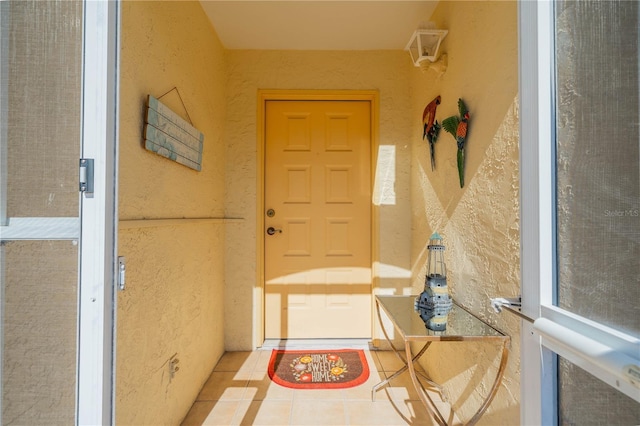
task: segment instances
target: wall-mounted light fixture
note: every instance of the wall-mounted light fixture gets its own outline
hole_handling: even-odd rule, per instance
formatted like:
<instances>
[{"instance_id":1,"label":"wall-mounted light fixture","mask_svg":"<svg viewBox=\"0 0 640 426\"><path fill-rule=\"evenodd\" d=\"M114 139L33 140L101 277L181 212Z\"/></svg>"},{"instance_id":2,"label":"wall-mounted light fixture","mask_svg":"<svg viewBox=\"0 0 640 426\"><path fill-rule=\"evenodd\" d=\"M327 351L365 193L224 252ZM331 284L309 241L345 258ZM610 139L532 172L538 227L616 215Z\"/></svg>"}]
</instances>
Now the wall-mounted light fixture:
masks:
<instances>
[{"instance_id":1,"label":"wall-mounted light fixture","mask_svg":"<svg viewBox=\"0 0 640 426\"><path fill-rule=\"evenodd\" d=\"M424 61L428 61L432 63L438 60L440 45L442 41L448 33L448 30L432 29L418 29L413 34L405 49L410 53L412 61L416 67L420 67Z\"/></svg>"}]
</instances>

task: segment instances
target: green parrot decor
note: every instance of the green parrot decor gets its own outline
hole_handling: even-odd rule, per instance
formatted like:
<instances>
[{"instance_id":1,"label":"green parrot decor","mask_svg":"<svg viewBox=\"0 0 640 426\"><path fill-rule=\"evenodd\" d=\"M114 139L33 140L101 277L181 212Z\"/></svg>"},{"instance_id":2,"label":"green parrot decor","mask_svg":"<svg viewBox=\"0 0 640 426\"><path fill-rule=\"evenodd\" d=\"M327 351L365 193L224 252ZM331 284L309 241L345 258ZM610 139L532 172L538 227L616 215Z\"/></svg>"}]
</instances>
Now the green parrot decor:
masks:
<instances>
[{"instance_id":1,"label":"green parrot decor","mask_svg":"<svg viewBox=\"0 0 640 426\"><path fill-rule=\"evenodd\" d=\"M460 185L462 189L464 185L465 149L465 142L467 137L469 117L469 112L463 100L459 98L458 103L459 116L452 116L447 118L442 121L442 127L456 139L457 147L457 163Z\"/></svg>"}]
</instances>

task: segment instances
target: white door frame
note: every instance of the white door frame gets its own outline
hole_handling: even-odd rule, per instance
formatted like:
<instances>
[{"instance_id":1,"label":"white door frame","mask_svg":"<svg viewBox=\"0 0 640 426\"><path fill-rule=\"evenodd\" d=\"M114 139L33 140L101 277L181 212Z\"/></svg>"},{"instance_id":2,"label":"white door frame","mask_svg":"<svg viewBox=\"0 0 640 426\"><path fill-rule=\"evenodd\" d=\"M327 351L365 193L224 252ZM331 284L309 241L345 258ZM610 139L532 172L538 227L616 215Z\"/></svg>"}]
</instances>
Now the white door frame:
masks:
<instances>
[{"instance_id":1,"label":"white door frame","mask_svg":"<svg viewBox=\"0 0 640 426\"><path fill-rule=\"evenodd\" d=\"M540 283L553 283L554 231L552 189L552 161L551 142L553 138L552 125L553 31L553 4L549 1L534 1L520 0L519 5L519 77L520 109L520 167L521 275L522 313L529 318L535 319L540 317L540 305L553 303L552 286L544 286ZM540 345L540 337L534 332L533 324L521 320L521 424L551 425L557 422L556 401L555 356L547 349Z\"/></svg>"},{"instance_id":2,"label":"white door frame","mask_svg":"<svg viewBox=\"0 0 640 426\"><path fill-rule=\"evenodd\" d=\"M521 244L522 310L524 315L535 320L533 324L523 321L521 337L521 425L537 424L552 425L558 423L557 390L557 354L587 371L635 400L640 402L640 392L632 383L626 368L634 364L640 373L640 340L555 306L556 273L555 268L556 251L555 194L555 87L554 2L546 0L534 1L520 0L519 5L519 40L520 120Z\"/></svg>"},{"instance_id":3,"label":"white door frame","mask_svg":"<svg viewBox=\"0 0 640 426\"><path fill-rule=\"evenodd\" d=\"M119 71L118 62L119 52L120 2L112 0L89 1L84 0L83 36L82 133L82 157L94 159L94 193L81 196L81 238L80 267L77 424L115 424L115 316L117 226L118 91Z\"/></svg>"},{"instance_id":4,"label":"white door frame","mask_svg":"<svg viewBox=\"0 0 640 426\"><path fill-rule=\"evenodd\" d=\"M6 218L6 182L7 176L6 151L8 142L6 133L8 110L7 96L1 96L0 115L0 153L2 157L0 164L0 230L2 240L80 240L79 264L76 400L76 424L114 424L115 318L115 273L117 238L117 118L119 27L119 1L83 1L83 3L82 72L81 126L81 157L94 159L94 189L92 193L80 193L80 206L79 217L63 218ZM10 20L9 2L0 4L0 88L5 94L8 89L8 31ZM4 272L4 256L0 249L0 267Z\"/></svg>"}]
</instances>

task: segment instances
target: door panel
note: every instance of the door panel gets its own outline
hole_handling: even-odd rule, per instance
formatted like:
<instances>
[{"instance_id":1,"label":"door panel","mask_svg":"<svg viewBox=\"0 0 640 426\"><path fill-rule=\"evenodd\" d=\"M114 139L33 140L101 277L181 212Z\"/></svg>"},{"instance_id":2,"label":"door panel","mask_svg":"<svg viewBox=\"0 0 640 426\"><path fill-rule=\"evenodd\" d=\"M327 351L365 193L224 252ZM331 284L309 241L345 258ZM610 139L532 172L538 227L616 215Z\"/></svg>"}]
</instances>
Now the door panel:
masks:
<instances>
[{"instance_id":1,"label":"door panel","mask_svg":"<svg viewBox=\"0 0 640 426\"><path fill-rule=\"evenodd\" d=\"M3 307L3 416L3 424L73 424L75 420L77 310L78 244L74 241L10 241L3 247L6 268L2 284L4 288Z\"/></svg>"},{"instance_id":2,"label":"door panel","mask_svg":"<svg viewBox=\"0 0 640 426\"><path fill-rule=\"evenodd\" d=\"M82 3L62 1L14 1L4 4L2 12L6 22L3 36L7 38L7 82L2 94L8 109L6 116L7 123L2 132L7 142L5 148L8 178L4 185L7 192L4 201L7 217L77 217L79 210L78 183L78 159L80 155L80 107L81 91Z\"/></svg>"},{"instance_id":3,"label":"door panel","mask_svg":"<svg viewBox=\"0 0 640 426\"><path fill-rule=\"evenodd\" d=\"M363 101L268 101L266 105L265 194L265 207L274 211L274 216L265 215L265 228L269 232L265 237L265 338L363 338L371 336L371 185L370 170L371 140L370 103Z\"/></svg>"},{"instance_id":4,"label":"door panel","mask_svg":"<svg viewBox=\"0 0 640 426\"><path fill-rule=\"evenodd\" d=\"M118 2L92 2L59 0L25 1L0 1L0 381L2 388L0 406L1 424L110 424L112 409L114 273L116 174L117 60ZM93 191L79 194L79 160L82 156L94 160L95 168L85 177L93 183Z\"/></svg>"},{"instance_id":5,"label":"door panel","mask_svg":"<svg viewBox=\"0 0 640 426\"><path fill-rule=\"evenodd\" d=\"M521 109L521 257L523 313L533 319L533 324L523 323L521 350L522 424L637 424L640 417L640 395L635 377L640 366L637 306L638 278L638 248L640 229L637 218L639 186L638 77L638 25L640 14L638 3L622 1L594 2L519 2Z\"/></svg>"},{"instance_id":6,"label":"door panel","mask_svg":"<svg viewBox=\"0 0 640 426\"><path fill-rule=\"evenodd\" d=\"M81 149L81 102L82 2L56 1L13 1L2 3L2 59L2 128L0 132L3 159L2 168L2 244L0 259L2 292L2 424L72 424L76 421L78 288L80 222L79 218L78 165ZM30 218L29 224L21 225L21 218Z\"/></svg>"},{"instance_id":7,"label":"door panel","mask_svg":"<svg viewBox=\"0 0 640 426\"><path fill-rule=\"evenodd\" d=\"M640 335L640 315L635 315L637 307L626 300L640 300L640 121L638 113L640 105L639 41L640 7L637 2L619 1L577 3L562 1L556 4L556 61L558 84L557 91L557 184L558 262L558 306L585 317L632 334ZM607 28L621 29L612 34Z\"/></svg>"},{"instance_id":8,"label":"door panel","mask_svg":"<svg viewBox=\"0 0 640 426\"><path fill-rule=\"evenodd\" d=\"M637 2L620 1L592 2L559 1L555 4L556 38L556 143L557 169L556 175L557 271L557 307L635 337L640 337L640 317L636 301L640 300L640 140L638 109L640 105L639 43L640 7ZM633 390L636 401L593 377L561 356L558 365L559 424L638 424L640 420L640 391L637 386ZM640 358L640 344L636 349L636 358Z\"/></svg>"}]
</instances>

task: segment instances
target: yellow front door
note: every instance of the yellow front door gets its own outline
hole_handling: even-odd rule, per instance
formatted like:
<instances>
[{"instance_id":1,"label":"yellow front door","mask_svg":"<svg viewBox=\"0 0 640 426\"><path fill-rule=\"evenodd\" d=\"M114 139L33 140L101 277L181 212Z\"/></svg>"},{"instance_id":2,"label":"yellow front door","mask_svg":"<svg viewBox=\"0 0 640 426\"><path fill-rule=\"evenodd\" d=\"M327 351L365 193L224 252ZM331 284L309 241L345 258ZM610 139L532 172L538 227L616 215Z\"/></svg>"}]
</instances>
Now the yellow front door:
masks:
<instances>
[{"instance_id":1,"label":"yellow front door","mask_svg":"<svg viewBox=\"0 0 640 426\"><path fill-rule=\"evenodd\" d=\"M265 213L265 335L266 339L283 338L370 338L371 333L371 104L367 101L267 101L265 125Z\"/></svg>"}]
</instances>

